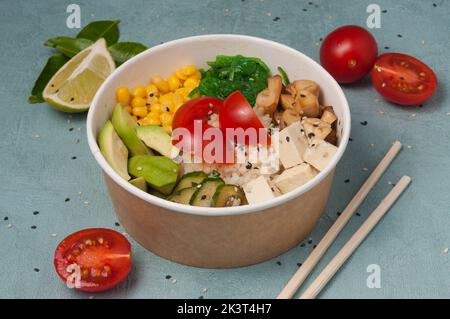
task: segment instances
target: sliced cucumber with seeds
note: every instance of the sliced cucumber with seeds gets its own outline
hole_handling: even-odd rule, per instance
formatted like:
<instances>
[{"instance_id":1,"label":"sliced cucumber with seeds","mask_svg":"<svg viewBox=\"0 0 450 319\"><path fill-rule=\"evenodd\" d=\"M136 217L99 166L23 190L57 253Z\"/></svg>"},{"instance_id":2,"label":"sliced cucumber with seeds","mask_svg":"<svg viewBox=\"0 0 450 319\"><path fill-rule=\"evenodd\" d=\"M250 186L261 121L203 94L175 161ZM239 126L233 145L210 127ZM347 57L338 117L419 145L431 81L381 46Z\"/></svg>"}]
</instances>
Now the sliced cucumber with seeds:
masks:
<instances>
[{"instance_id":1,"label":"sliced cucumber with seeds","mask_svg":"<svg viewBox=\"0 0 450 319\"><path fill-rule=\"evenodd\" d=\"M220 178L208 178L202 181L202 185L193 195L190 201L190 205L196 206L207 207L212 207L212 198L216 191L219 186L224 184L224 181Z\"/></svg>"},{"instance_id":2,"label":"sliced cucumber with seeds","mask_svg":"<svg viewBox=\"0 0 450 319\"><path fill-rule=\"evenodd\" d=\"M182 189L192 187L197 185L201 183L208 177L207 174L201 171L195 171L193 172L187 173L182 176L179 182L176 186L174 190L174 192L175 192Z\"/></svg>"},{"instance_id":3,"label":"sliced cucumber with seeds","mask_svg":"<svg viewBox=\"0 0 450 319\"><path fill-rule=\"evenodd\" d=\"M191 199L193 195L198 189L197 187L190 187L182 189L175 191L175 192L167 198L170 201L178 203L183 204L189 205Z\"/></svg>"},{"instance_id":4,"label":"sliced cucumber with seeds","mask_svg":"<svg viewBox=\"0 0 450 319\"><path fill-rule=\"evenodd\" d=\"M227 207L238 206L247 204L247 200L243 191L239 186L230 184L223 184L218 187L212 199L212 206L217 207Z\"/></svg>"}]
</instances>

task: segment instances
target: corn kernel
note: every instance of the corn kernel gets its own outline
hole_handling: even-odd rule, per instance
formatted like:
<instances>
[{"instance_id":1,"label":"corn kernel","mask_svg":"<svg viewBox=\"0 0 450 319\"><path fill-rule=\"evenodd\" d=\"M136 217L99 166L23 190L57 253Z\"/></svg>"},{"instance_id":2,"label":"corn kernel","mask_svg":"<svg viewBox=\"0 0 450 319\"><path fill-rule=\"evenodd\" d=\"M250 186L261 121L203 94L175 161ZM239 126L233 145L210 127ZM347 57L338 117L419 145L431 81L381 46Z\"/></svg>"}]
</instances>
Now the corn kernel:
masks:
<instances>
[{"instance_id":1,"label":"corn kernel","mask_svg":"<svg viewBox=\"0 0 450 319\"><path fill-rule=\"evenodd\" d=\"M123 86L120 86L116 91L116 99L121 105L125 106L129 104L130 100L130 93L127 87Z\"/></svg>"},{"instance_id":2,"label":"corn kernel","mask_svg":"<svg viewBox=\"0 0 450 319\"><path fill-rule=\"evenodd\" d=\"M143 126L150 125L151 125L149 119L146 117L143 118L138 120L139 125Z\"/></svg>"},{"instance_id":3,"label":"corn kernel","mask_svg":"<svg viewBox=\"0 0 450 319\"><path fill-rule=\"evenodd\" d=\"M185 100L185 96L184 96L179 93L176 93L176 91L173 95L173 101L175 108L178 108L180 105L184 104Z\"/></svg>"},{"instance_id":4,"label":"corn kernel","mask_svg":"<svg viewBox=\"0 0 450 319\"><path fill-rule=\"evenodd\" d=\"M148 119L149 123L152 123L149 125L161 125L160 118L160 114L158 113L151 112L149 113L148 113L146 118Z\"/></svg>"},{"instance_id":5,"label":"corn kernel","mask_svg":"<svg viewBox=\"0 0 450 319\"><path fill-rule=\"evenodd\" d=\"M147 94L145 88L142 86L136 86L132 89L131 94L131 95L135 97L139 97L143 98L146 97Z\"/></svg>"},{"instance_id":6,"label":"corn kernel","mask_svg":"<svg viewBox=\"0 0 450 319\"><path fill-rule=\"evenodd\" d=\"M195 72L195 73L190 76L190 77L195 79L197 80L201 80L201 73L198 71Z\"/></svg>"},{"instance_id":7,"label":"corn kernel","mask_svg":"<svg viewBox=\"0 0 450 319\"><path fill-rule=\"evenodd\" d=\"M152 103L150 106L150 112L157 113L161 113L162 111L162 105L159 103Z\"/></svg>"},{"instance_id":8,"label":"corn kernel","mask_svg":"<svg viewBox=\"0 0 450 319\"><path fill-rule=\"evenodd\" d=\"M132 112L132 110L131 106L128 106L124 107L124 110L129 114L133 113Z\"/></svg>"},{"instance_id":9,"label":"corn kernel","mask_svg":"<svg viewBox=\"0 0 450 319\"><path fill-rule=\"evenodd\" d=\"M169 86L167 82L159 76L157 76L152 78L152 82L158 89L161 93L165 93L169 92Z\"/></svg>"},{"instance_id":10,"label":"corn kernel","mask_svg":"<svg viewBox=\"0 0 450 319\"><path fill-rule=\"evenodd\" d=\"M167 81L169 86L170 91L173 91L177 89L181 86L181 82L180 81L175 75L170 75Z\"/></svg>"},{"instance_id":11,"label":"corn kernel","mask_svg":"<svg viewBox=\"0 0 450 319\"><path fill-rule=\"evenodd\" d=\"M142 118L146 116L147 114L147 109L144 105L144 107L136 107L132 109L133 116L134 115L135 115Z\"/></svg>"},{"instance_id":12,"label":"corn kernel","mask_svg":"<svg viewBox=\"0 0 450 319\"><path fill-rule=\"evenodd\" d=\"M141 107L145 107L146 105L146 100L141 97L137 97L137 96L131 100L131 104L132 108Z\"/></svg>"},{"instance_id":13,"label":"corn kernel","mask_svg":"<svg viewBox=\"0 0 450 319\"><path fill-rule=\"evenodd\" d=\"M184 83L184 87L190 89L196 88L199 84L199 82L198 80L191 77L187 79L186 80Z\"/></svg>"},{"instance_id":14,"label":"corn kernel","mask_svg":"<svg viewBox=\"0 0 450 319\"><path fill-rule=\"evenodd\" d=\"M182 73L188 76L190 76L194 74L197 70L195 66L193 65L187 65L182 68Z\"/></svg>"},{"instance_id":15,"label":"corn kernel","mask_svg":"<svg viewBox=\"0 0 450 319\"><path fill-rule=\"evenodd\" d=\"M178 94L182 96L184 100L186 100L188 96L189 92L189 90L187 88L183 87L184 88L180 88L175 91L175 94Z\"/></svg>"},{"instance_id":16,"label":"corn kernel","mask_svg":"<svg viewBox=\"0 0 450 319\"><path fill-rule=\"evenodd\" d=\"M150 84L145 88L146 90L147 96L151 98L159 95L159 92L157 86L154 84Z\"/></svg>"},{"instance_id":17,"label":"corn kernel","mask_svg":"<svg viewBox=\"0 0 450 319\"><path fill-rule=\"evenodd\" d=\"M161 113L160 118L161 124L164 126L170 126L172 124L173 116L171 113Z\"/></svg>"},{"instance_id":18,"label":"corn kernel","mask_svg":"<svg viewBox=\"0 0 450 319\"><path fill-rule=\"evenodd\" d=\"M175 72L176 77L180 78L179 79L183 81L187 79L188 77L188 75L185 75L182 71L182 69L177 69Z\"/></svg>"}]
</instances>

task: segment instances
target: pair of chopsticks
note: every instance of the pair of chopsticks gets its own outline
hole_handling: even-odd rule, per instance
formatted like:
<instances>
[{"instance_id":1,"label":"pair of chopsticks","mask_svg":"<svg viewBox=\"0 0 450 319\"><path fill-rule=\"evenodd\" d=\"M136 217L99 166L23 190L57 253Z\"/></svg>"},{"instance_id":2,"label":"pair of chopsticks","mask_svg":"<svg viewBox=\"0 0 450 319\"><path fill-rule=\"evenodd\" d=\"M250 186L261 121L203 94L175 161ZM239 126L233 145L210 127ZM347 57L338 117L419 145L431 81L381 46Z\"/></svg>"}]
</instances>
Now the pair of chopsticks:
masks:
<instances>
[{"instance_id":1,"label":"pair of chopsticks","mask_svg":"<svg viewBox=\"0 0 450 319\"><path fill-rule=\"evenodd\" d=\"M278 296L277 299L291 299L302 284L341 231L348 221L389 166L402 147L400 141L396 141L389 150L341 214L303 264L290 280ZM301 296L300 299L310 299L315 298L344 263L351 255L404 191L411 181L410 176L403 176L395 186L381 202L378 206L330 262Z\"/></svg>"}]
</instances>

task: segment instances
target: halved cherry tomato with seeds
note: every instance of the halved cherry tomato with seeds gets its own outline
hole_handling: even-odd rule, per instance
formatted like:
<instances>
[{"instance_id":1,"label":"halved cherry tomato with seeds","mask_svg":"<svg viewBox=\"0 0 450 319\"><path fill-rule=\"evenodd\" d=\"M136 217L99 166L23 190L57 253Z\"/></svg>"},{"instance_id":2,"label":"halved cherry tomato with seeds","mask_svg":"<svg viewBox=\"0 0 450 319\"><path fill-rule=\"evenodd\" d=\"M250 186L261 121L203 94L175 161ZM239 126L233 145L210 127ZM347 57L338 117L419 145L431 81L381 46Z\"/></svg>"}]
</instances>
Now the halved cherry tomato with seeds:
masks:
<instances>
[{"instance_id":1,"label":"halved cherry tomato with seeds","mask_svg":"<svg viewBox=\"0 0 450 319\"><path fill-rule=\"evenodd\" d=\"M376 62L372 71L372 82L377 91L386 99L397 104L408 106L421 104L430 98L434 93L438 84L437 77L431 68L419 60L409 55L397 53L387 53L380 56Z\"/></svg>"},{"instance_id":2,"label":"halved cherry tomato with seeds","mask_svg":"<svg viewBox=\"0 0 450 319\"><path fill-rule=\"evenodd\" d=\"M131 268L131 247L129 241L121 234L113 230L100 228L83 229L68 236L57 246L54 257L54 264L57 273L66 284L70 276L70 282L76 283L76 277L78 274L79 286L74 288L84 291L97 292L108 290L114 287L126 278Z\"/></svg>"}]
</instances>

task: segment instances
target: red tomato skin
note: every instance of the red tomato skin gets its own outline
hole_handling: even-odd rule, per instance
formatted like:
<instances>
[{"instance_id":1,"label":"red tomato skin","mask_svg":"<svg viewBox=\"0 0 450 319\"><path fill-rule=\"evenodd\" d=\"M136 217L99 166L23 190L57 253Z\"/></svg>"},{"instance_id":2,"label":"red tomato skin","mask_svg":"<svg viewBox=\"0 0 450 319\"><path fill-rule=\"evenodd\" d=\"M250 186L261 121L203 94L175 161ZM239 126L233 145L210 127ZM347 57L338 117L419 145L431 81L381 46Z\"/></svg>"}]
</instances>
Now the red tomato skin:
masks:
<instances>
[{"instance_id":1,"label":"red tomato skin","mask_svg":"<svg viewBox=\"0 0 450 319\"><path fill-rule=\"evenodd\" d=\"M320 48L320 60L323 67L334 77L336 81L342 84L352 83L361 79L371 70L376 60L378 54L378 50L376 41L372 34L363 28L355 25L346 25L336 29L326 36Z\"/></svg>"},{"instance_id":2,"label":"red tomato skin","mask_svg":"<svg viewBox=\"0 0 450 319\"><path fill-rule=\"evenodd\" d=\"M381 96L387 100L396 104L404 106L415 106L423 103L433 96L438 86L438 80L433 70L427 65L421 61L411 56L400 53L385 53L378 58L374 65L371 75L372 84ZM426 75L426 81L414 83L417 85L423 84L424 88L421 92L417 94L402 92L389 85L392 79L402 77L402 71L400 67L393 65L393 59L400 61L404 61L409 63Z\"/></svg>"},{"instance_id":3,"label":"red tomato skin","mask_svg":"<svg viewBox=\"0 0 450 319\"><path fill-rule=\"evenodd\" d=\"M194 124L194 120L201 120L205 124L207 123L207 119L210 112L218 114L220 109L223 105L223 101L219 99L214 97L209 97L204 96L196 98L190 100L181 106L175 113L172 124L173 129L180 127L186 128Z\"/></svg>"},{"instance_id":4,"label":"red tomato skin","mask_svg":"<svg viewBox=\"0 0 450 319\"><path fill-rule=\"evenodd\" d=\"M84 229L71 234L62 240L58 245L55 251L54 258L54 263L55 269L58 275L65 284L70 273L65 270L70 263L65 259L65 255L72 246L79 240L85 238L91 238L92 236L101 234L101 236L110 241L111 245L114 245L116 249L119 248L124 251L126 256L128 253L128 258L121 258L121 263L123 268L113 279L101 285L97 283L89 283L81 279L81 286L75 289L88 292L102 292L113 288L125 279L128 275L131 269L131 246L127 238L121 234L113 230L104 228L91 228L87 229Z\"/></svg>"}]
</instances>

